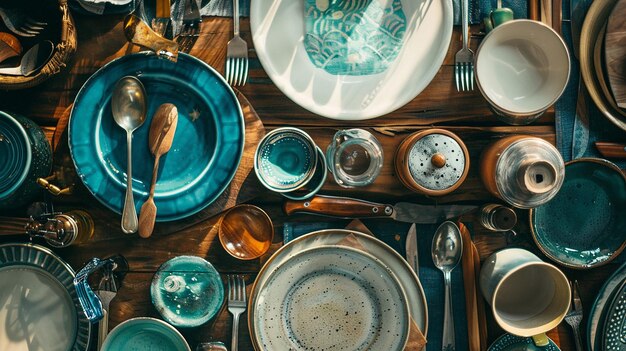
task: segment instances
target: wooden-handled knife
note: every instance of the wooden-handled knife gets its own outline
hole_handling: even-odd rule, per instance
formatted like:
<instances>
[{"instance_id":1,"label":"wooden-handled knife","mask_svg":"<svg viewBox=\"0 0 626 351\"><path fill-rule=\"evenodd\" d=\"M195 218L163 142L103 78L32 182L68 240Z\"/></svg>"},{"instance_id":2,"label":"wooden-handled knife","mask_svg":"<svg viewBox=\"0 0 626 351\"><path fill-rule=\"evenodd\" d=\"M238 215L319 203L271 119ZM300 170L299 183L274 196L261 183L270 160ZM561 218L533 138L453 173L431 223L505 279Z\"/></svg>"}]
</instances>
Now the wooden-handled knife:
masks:
<instances>
[{"instance_id":1,"label":"wooden-handled knife","mask_svg":"<svg viewBox=\"0 0 626 351\"><path fill-rule=\"evenodd\" d=\"M615 158L622 159L626 158L626 144L613 143L605 142L595 142L595 146L603 157L608 158Z\"/></svg>"}]
</instances>

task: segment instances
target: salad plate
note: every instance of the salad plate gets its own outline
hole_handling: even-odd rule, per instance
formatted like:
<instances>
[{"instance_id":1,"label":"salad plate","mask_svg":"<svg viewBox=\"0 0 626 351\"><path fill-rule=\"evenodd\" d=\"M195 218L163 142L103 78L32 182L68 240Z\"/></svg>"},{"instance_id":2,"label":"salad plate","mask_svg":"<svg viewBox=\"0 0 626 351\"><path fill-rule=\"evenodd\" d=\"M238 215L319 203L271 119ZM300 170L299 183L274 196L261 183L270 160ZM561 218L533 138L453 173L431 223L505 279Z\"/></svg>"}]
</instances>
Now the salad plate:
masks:
<instances>
[{"instance_id":1,"label":"salad plate","mask_svg":"<svg viewBox=\"0 0 626 351\"><path fill-rule=\"evenodd\" d=\"M610 351L622 351L626 350L626 332L624 328L626 327L626 282L622 282L621 286L616 291L618 292L614 295L613 300L607 311L604 323L604 327L603 350Z\"/></svg>"},{"instance_id":2,"label":"salad plate","mask_svg":"<svg viewBox=\"0 0 626 351\"><path fill-rule=\"evenodd\" d=\"M592 307L587 322L587 337L588 349L591 351L596 351L601 350L603 334L602 332L606 315L605 309L611 304L617 291L626 279L626 264L622 264L604 284L600 290Z\"/></svg>"}]
</instances>

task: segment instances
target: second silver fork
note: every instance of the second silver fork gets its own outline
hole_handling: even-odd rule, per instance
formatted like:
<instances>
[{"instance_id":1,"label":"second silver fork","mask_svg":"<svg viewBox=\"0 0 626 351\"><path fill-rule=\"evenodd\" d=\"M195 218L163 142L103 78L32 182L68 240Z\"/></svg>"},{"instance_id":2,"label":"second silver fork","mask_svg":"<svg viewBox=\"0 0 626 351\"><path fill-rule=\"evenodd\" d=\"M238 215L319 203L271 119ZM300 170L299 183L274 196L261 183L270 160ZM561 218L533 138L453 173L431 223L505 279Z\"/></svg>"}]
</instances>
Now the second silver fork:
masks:
<instances>
[{"instance_id":1,"label":"second silver fork","mask_svg":"<svg viewBox=\"0 0 626 351\"><path fill-rule=\"evenodd\" d=\"M583 351L584 349L582 345L582 339L580 331L580 326L583 316L583 308L579 294L578 289L578 281L571 282L570 280L570 284L572 293L572 299L569 312L566 314L565 319L566 323L570 325L573 330L575 340L576 350L579 351Z\"/></svg>"},{"instance_id":2,"label":"second silver fork","mask_svg":"<svg viewBox=\"0 0 626 351\"><path fill-rule=\"evenodd\" d=\"M232 338L231 351L238 351L238 335L239 317L246 309L247 300L246 295L246 286L243 277L238 275L234 276L229 274L228 279L228 310L233 316Z\"/></svg>"},{"instance_id":3,"label":"second silver fork","mask_svg":"<svg viewBox=\"0 0 626 351\"><path fill-rule=\"evenodd\" d=\"M234 34L233 38L228 42L225 72L225 77L229 84L233 86L242 86L246 83L248 72L248 54L247 43L240 37L239 4L239 0L233 0L233 10Z\"/></svg>"},{"instance_id":4,"label":"second silver fork","mask_svg":"<svg viewBox=\"0 0 626 351\"><path fill-rule=\"evenodd\" d=\"M469 7L468 0L462 0L462 31L463 45L462 49L457 52L455 56L455 79L457 91L469 91L474 90L474 73L473 60L474 54L472 50L468 48L469 25Z\"/></svg>"}]
</instances>

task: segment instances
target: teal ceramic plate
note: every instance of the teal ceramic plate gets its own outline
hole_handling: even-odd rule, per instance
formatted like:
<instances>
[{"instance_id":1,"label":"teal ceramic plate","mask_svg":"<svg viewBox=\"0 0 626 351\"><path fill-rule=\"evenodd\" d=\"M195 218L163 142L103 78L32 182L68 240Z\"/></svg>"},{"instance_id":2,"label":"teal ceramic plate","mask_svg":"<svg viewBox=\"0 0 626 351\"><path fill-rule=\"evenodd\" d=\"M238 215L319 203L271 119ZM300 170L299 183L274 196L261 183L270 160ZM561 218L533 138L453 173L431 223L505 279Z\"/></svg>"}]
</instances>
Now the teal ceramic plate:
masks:
<instances>
[{"instance_id":1,"label":"teal ceramic plate","mask_svg":"<svg viewBox=\"0 0 626 351\"><path fill-rule=\"evenodd\" d=\"M577 159L566 164L564 182L558 193L550 202L538 207L530 212L534 240L542 251L553 260L567 267L588 269L607 263L617 256L623 250L626 242L626 178L618 167L604 159Z\"/></svg>"},{"instance_id":2,"label":"teal ceramic plate","mask_svg":"<svg viewBox=\"0 0 626 351\"><path fill-rule=\"evenodd\" d=\"M616 292L626 279L626 263L619 267L615 272L605 283L598 294L590 312L587 324L587 341L589 350L594 351L601 350L602 336L603 324L606 314L605 307L612 302Z\"/></svg>"},{"instance_id":3,"label":"teal ceramic plate","mask_svg":"<svg viewBox=\"0 0 626 351\"><path fill-rule=\"evenodd\" d=\"M488 351L561 351L558 347L553 341L549 339L549 344L543 347L539 347L535 345L532 338L522 337L516 336L509 334L505 334L497 339L489 348Z\"/></svg>"},{"instance_id":4,"label":"teal ceramic plate","mask_svg":"<svg viewBox=\"0 0 626 351\"><path fill-rule=\"evenodd\" d=\"M69 141L70 151L78 174L91 193L106 206L117 213L122 213L126 184L126 134L113 120L110 103L113 87L120 78L127 75L136 76L144 85L147 95L148 112L146 122L133 133L133 190L137 211L147 197L152 176L153 158L148 149L148 133L154 112L162 103L172 103L177 106L179 114L178 123L171 150L161 158L159 174L155 194L155 202L158 209L157 221L168 221L180 219L196 213L213 202L229 184L236 171L243 151L245 126L240 106L232 90L220 75L205 63L191 56L181 53L176 64L149 53L140 53L121 57L110 62L90 77L78 93L72 111L69 124Z\"/></svg>"},{"instance_id":5,"label":"teal ceramic plate","mask_svg":"<svg viewBox=\"0 0 626 351\"><path fill-rule=\"evenodd\" d=\"M615 295L604 320L604 326L603 351L626 351L626 282L623 282Z\"/></svg>"},{"instance_id":6,"label":"teal ceramic plate","mask_svg":"<svg viewBox=\"0 0 626 351\"><path fill-rule=\"evenodd\" d=\"M153 277L151 291L152 302L163 318L173 325L180 327L195 327L203 324L215 316L222 306L224 299L224 288L219 274L211 264L202 258L194 256L178 256L164 263Z\"/></svg>"},{"instance_id":7,"label":"teal ceramic plate","mask_svg":"<svg viewBox=\"0 0 626 351\"><path fill-rule=\"evenodd\" d=\"M153 318L143 317L128 320L120 324L109 333L102 347L101 351L189 351L191 350L185 339L175 328L164 322Z\"/></svg>"},{"instance_id":8,"label":"teal ceramic plate","mask_svg":"<svg viewBox=\"0 0 626 351\"><path fill-rule=\"evenodd\" d=\"M30 244L7 244L0 246L0 317L0 350L23 351L45 350L50 351L83 351L88 350L91 329L91 325L83 313L73 284L74 270L48 249L41 246Z\"/></svg>"}]
</instances>

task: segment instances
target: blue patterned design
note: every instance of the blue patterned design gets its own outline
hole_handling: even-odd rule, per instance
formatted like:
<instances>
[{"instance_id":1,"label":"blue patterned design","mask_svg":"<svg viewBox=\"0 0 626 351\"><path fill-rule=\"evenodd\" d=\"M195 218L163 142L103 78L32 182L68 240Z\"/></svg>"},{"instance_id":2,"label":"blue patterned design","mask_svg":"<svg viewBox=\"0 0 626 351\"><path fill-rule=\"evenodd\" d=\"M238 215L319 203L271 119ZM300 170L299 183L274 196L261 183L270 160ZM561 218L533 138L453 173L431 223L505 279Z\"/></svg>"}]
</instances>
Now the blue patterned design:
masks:
<instances>
[{"instance_id":1,"label":"blue patterned design","mask_svg":"<svg viewBox=\"0 0 626 351\"><path fill-rule=\"evenodd\" d=\"M406 20L400 0L306 0L305 7L305 13L306 33L304 43L307 52L314 65L334 75L368 75L384 72L396 58L402 45L406 27Z\"/></svg>"}]
</instances>

